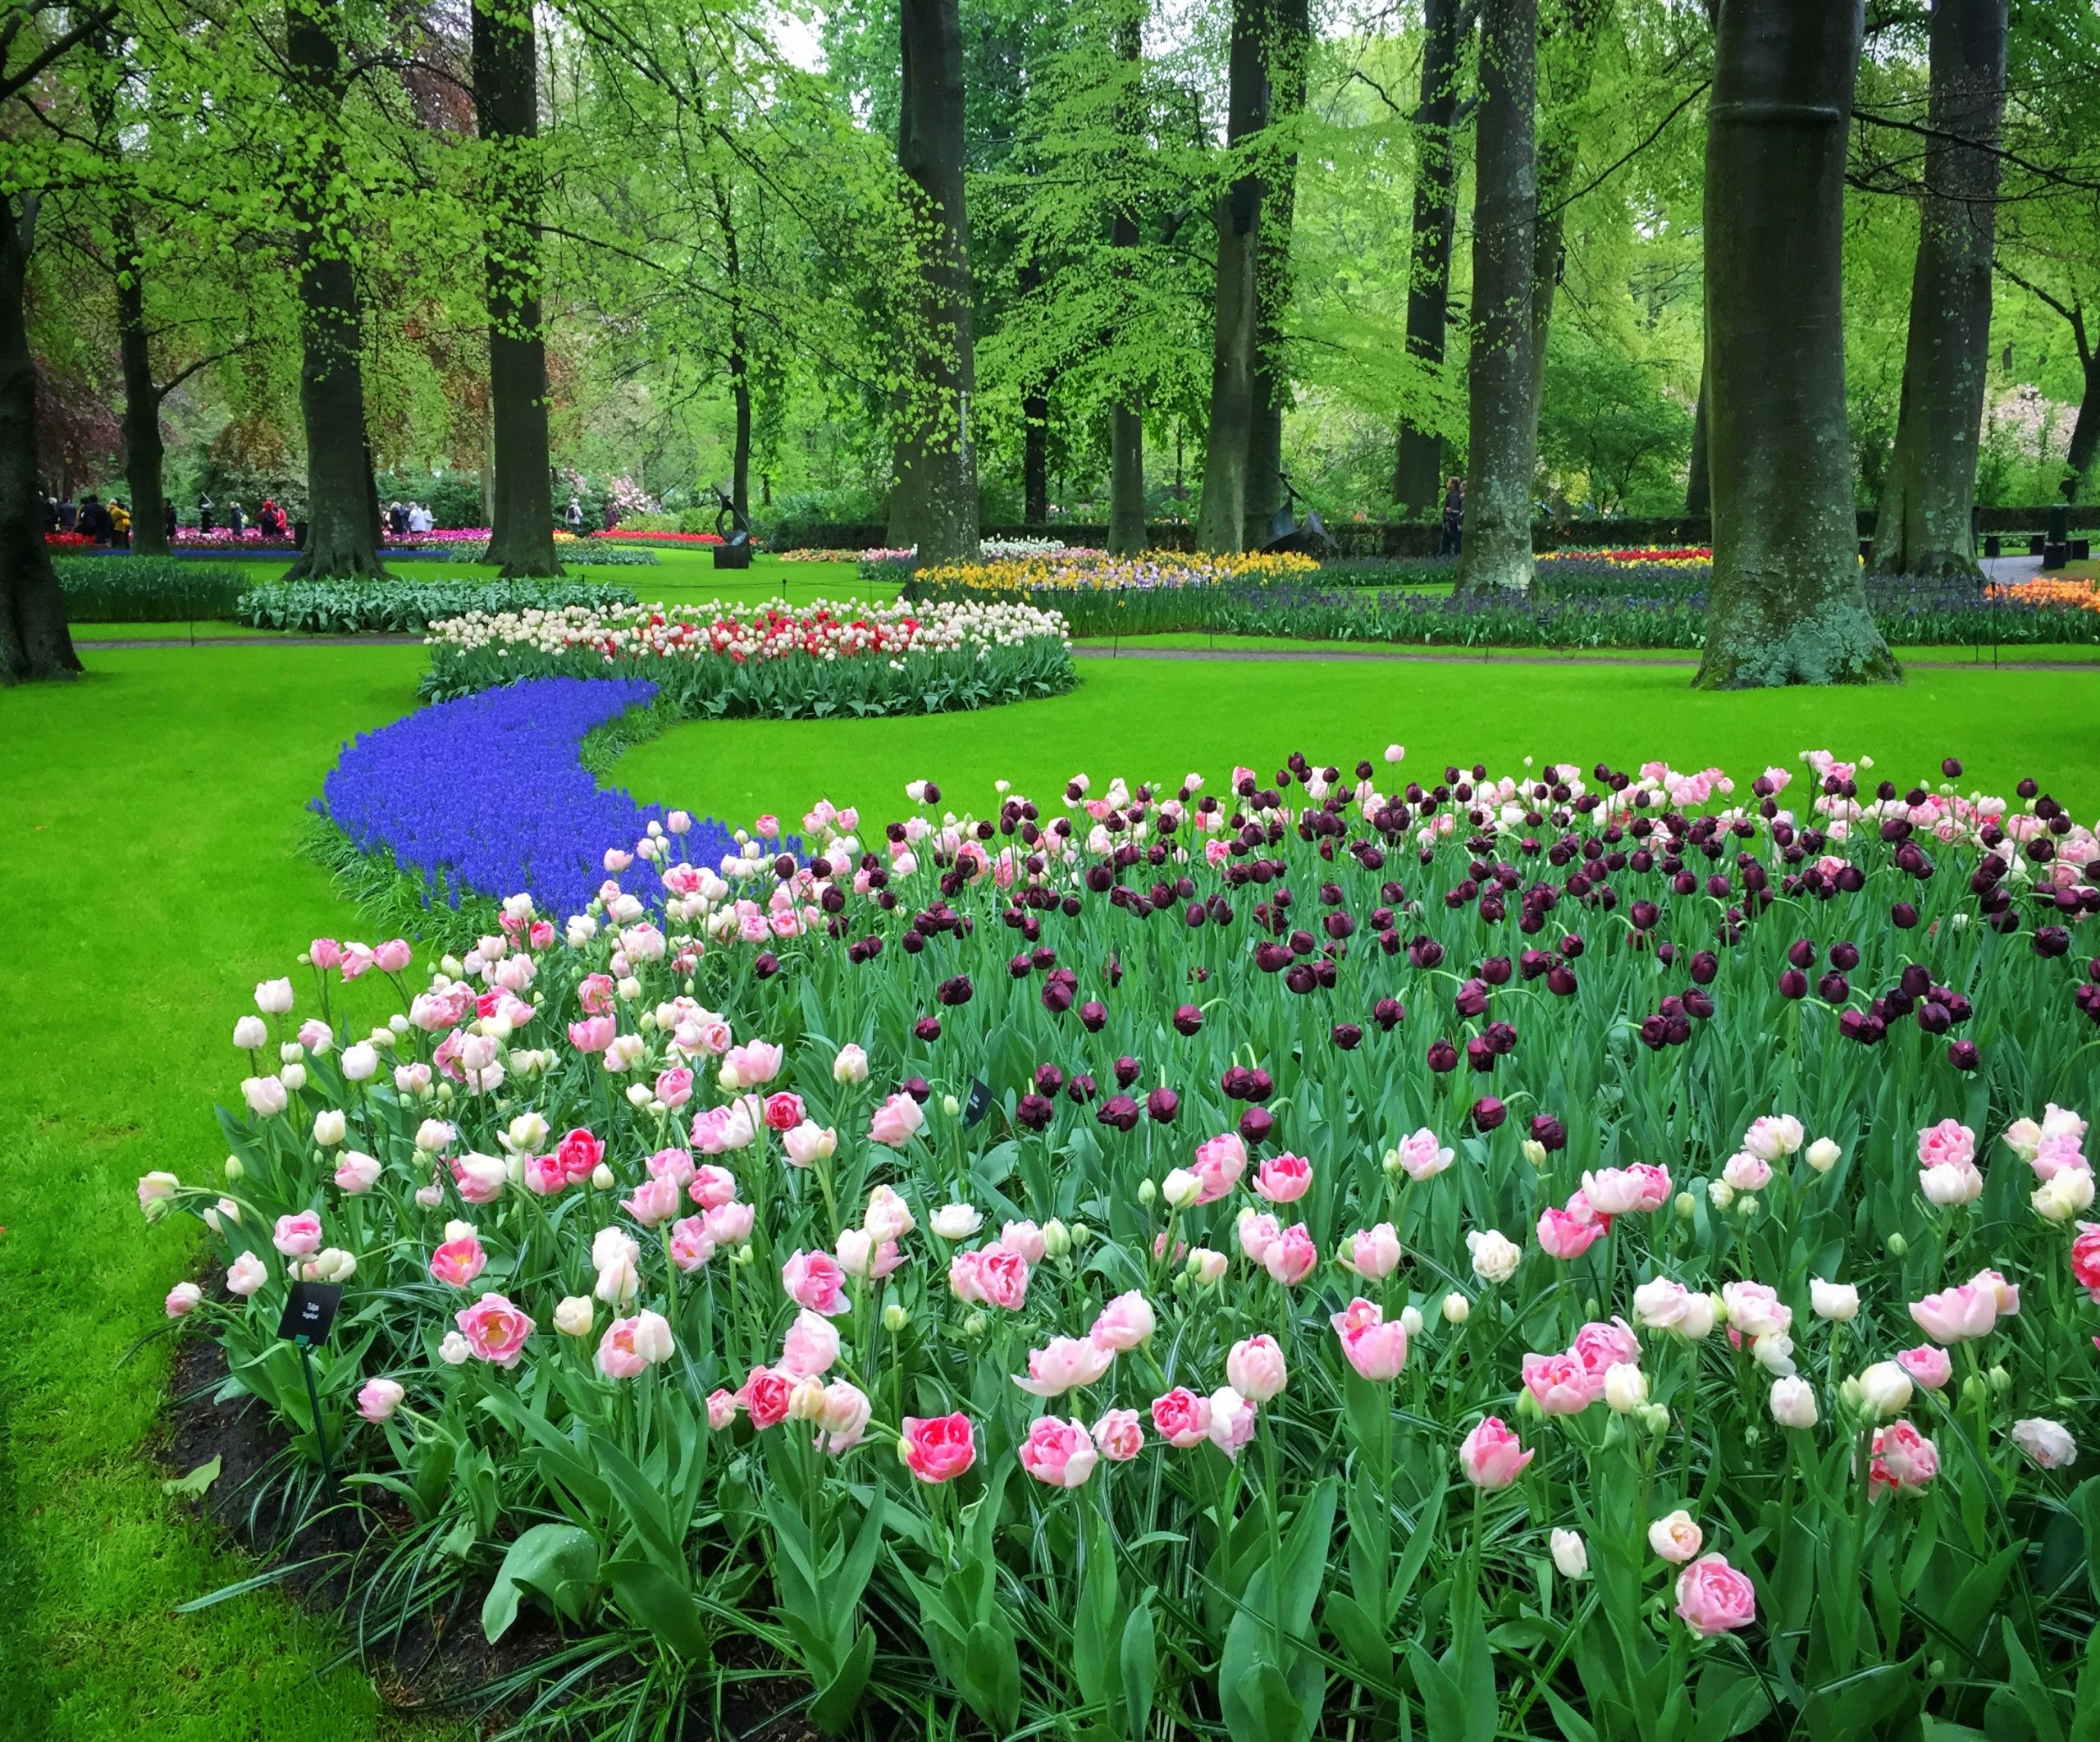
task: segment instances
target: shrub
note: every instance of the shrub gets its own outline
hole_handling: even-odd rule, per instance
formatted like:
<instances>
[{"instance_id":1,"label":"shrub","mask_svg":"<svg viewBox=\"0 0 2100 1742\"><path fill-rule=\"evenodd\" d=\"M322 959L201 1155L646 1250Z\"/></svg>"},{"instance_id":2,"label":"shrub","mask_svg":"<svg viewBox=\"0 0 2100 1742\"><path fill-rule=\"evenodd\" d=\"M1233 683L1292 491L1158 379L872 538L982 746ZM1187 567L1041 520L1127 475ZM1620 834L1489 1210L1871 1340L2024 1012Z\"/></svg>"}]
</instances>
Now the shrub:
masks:
<instances>
[{"instance_id":1,"label":"shrub","mask_svg":"<svg viewBox=\"0 0 2100 1742\"><path fill-rule=\"evenodd\" d=\"M170 622L196 620L235 620L242 595L249 589L252 578L233 566L180 558L130 556L54 559L70 620L76 622Z\"/></svg>"},{"instance_id":2,"label":"shrub","mask_svg":"<svg viewBox=\"0 0 2100 1742\"><path fill-rule=\"evenodd\" d=\"M573 606L600 610L636 603L629 588L605 583L526 580L512 582L462 578L417 582L393 579L276 583L250 588L237 601L238 616L257 627L313 633L420 633L432 621L472 611L497 613L536 606L555 610Z\"/></svg>"}]
</instances>

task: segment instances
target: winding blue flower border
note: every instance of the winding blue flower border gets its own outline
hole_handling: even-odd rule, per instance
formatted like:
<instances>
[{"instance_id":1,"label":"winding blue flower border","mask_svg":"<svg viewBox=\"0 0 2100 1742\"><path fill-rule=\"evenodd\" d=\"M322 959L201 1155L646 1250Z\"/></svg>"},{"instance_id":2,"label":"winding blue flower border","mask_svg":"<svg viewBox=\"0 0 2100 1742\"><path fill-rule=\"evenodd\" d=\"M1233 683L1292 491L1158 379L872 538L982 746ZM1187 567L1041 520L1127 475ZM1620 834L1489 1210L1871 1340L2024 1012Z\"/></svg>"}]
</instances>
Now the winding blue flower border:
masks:
<instances>
[{"instance_id":1,"label":"winding blue flower border","mask_svg":"<svg viewBox=\"0 0 2100 1742\"><path fill-rule=\"evenodd\" d=\"M559 916L582 912L605 877L602 858L608 848L630 847L666 810L638 804L624 789L602 789L580 760L588 733L655 699L658 686L644 679L543 677L429 706L348 743L314 805L363 853L385 848L400 868L424 878L432 904L456 908L467 895L500 897L528 889L542 910ZM696 818L681 856L710 867L737 847L731 830L719 820Z\"/></svg>"}]
</instances>

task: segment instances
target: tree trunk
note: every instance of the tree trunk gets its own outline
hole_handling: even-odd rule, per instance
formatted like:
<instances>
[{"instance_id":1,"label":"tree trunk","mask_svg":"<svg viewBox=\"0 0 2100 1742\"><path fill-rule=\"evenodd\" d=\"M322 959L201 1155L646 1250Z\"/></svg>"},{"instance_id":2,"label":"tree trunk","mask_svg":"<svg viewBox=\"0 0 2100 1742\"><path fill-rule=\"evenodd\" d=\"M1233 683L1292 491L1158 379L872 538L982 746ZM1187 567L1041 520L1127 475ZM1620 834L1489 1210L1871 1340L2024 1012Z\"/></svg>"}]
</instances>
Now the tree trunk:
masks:
<instances>
[{"instance_id":1,"label":"tree trunk","mask_svg":"<svg viewBox=\"0 0 2100 1742\"><path fill-rule=\"evenodd\" d=\"M1469 390L1468 477L1459 584L1464 589L1527 588L1532 573L1532 524L1536 434L1532 414L1531 316L1536 198L1533 117L1536 53L1536 0L1482 0L1480 102L1477 121Z\"/></svg>"},{"instance_id":2,"label":"tree trunk","mask_svg":"<svg viewBox=\"0 0 2100 1742\"><path fill-rule=\"evenodd\" d=\"M1452 135L1458 102L1457 85L1463 30L1462 0L1425 0L1423 63L1420 105L1415 116L1418 161L1414 190L1406 337L1407 351L1428 374L1440 371L1444 362L1449 316L1449 287L1456 213L1457 167ZM1436 514L1444 492L1442 432L1403 422L1399 437L1393 495L1403 516Z\"/></svg>"},{"instance_id":3,"label":"tree trunk","mask_svg":"<svg viewBox=\"0 0 2100 1742\"><path fill-rule=\"evenodd\" d=\"M730 366L734 421L732 474L730 496L737 513L748 519L751 510L749 485L752 447L752 401L748 363L740 336L737 348L732 354Z\"/></svg>"},{"instance_id":4,"label":"tree trunk","mask_svg":"<svg viewBox=\"0 0 2100 1742\"><path fill-rule=\"evenodd\" d=\"M1980 423L1988 365L1998 139L2005 94L2008 0L1938 0L1930 25L1929 140L1897 431L1875 530L1875 567L1882 571L1926 578L1976 575L1973 516Z\"/></svg>"},{"instance_id":5,"label":"tree trunk","mask_svg":"<svg viewBox=\"0 0 2100 1742\"><path fill-rule=\"evenodd\" d=\"M532 10L511 0L477 0L472 8L472 71L477 128L491 158L486 246L493 462L491 533L485 560L497 565L503 577L551 576L562 573L554 541L547 375L539 294L539 177L532 154L538 121L536 39Z\"/></svg>"},{"instance_id":6,"label":"tree trunk","mask_svg":"<svg viewBox=\"0 0 2100 1742\"><path fill-rule=\"evenodd\" d=\"M1265 38L1270 17L1269 0L1234 0L1230 42L1227 143L1239 171L1216 209L1217 249L1212 377L1202 496L1196 527L1198 547L1207 551L1233 551L1243 547L1247 500L1248 465L1253 420L1258 318L1257 263L1263 184L1250 149L1239 149L1266 123L1268 99Z\"/></svg>"},{"instance_id":7,"label":"tree trunk","mask_svg":"<svg viewBox=\"0 0 2100 1742\"><path fill-rule=\"evenodd\" d=\"M1047 392L1039 386L1025 393L1020 402L1024 426L1023 471L1024 522L1031 526L1041 526L1048 521L1049 474L1048 443L1050 405Z\"/></svg>"},{"instance_id":8,"label":"tree trunk","mask_svg":"<svg viewBox=\"0 0 2100 1742\"><path fill-rule=\"evenodd\" d=\"M1864 25L1860 0L1726 0L1719 17L1705 164L1705 350L1714 553L1705 656L1695 684L1705 688L1894 680L1900 671L1873 621L1860 578L1845 387L1842 292L1842 222L1847 126Z\"/></svg>"},{"instance_id":9,"label":"tree trunk","mask_svg":"<svg viewBox=\"0 0 2100 1742\"><path fill-rule=\"evenodd\" d=\"M160 428L161 393L154 382L144 307L143 265L131 215L121 203L112 215L112 231L117 264L115 291L121 363L125 389L123 427L126 481L131 498L132 547L139 554L166 556L170 550L165 524L164 447Z\"/></svg>"},{"instance_id":10,"label":"tree trunk","mask_svg":"<svg viewBox=\"0 0 2100 1742\"><path fill-rule=\"evenodd\" d=\"M1110 500L1108 548L1112 554L1128 555L1141 552L1147 542L1142 411L1135 403L1118 401L1112 413ZM1118 107L1116 122L1133 152L1144 149L1144 112L1141 98L1141 49L1142 8L1135 5L1116 25L1115 43L1117 57L1131 68L1130 99ZM1134 213L1120 203L1112 218L1111 245L1116 251L1134 250L1140 237ZM1128 277L1128 268L1118 268L1121 277Z\"/></svg>"},{"instance_id":11,"label":"tree trunk","mask_svg":"<svg viewBox=\"0 0 2100 1742\"><path fill-rule=\"evenodd\" d=\"M972 284L965 197L963 62L957 0L901 0L900 166L911 186L911 206L918 226L919 295L906 344L913 362L912 377L901 398L892 525L898 542L915 546L923 562L975 559L979 545L979 504L970 420L975 382Z\"/></svg>"},{"instance_id":12,"label":"tree trunk","mask_svg":"<svg viewBox=\"0 0 2100 1742\"><path fill-rule=\"evenodd\" d=\"M83 670L68 633L64 598L44 540L37 444L35 368L29 345L24 296L37 211L37 196L0 190L0 685L69 678Z\"/></svg>"},{"instance_id":13,"label":"tree trunk","mask_svg":"<svg viewBox=\"0 0 2100 1742\"><path fill-rule=\"evenodd\" d=\"M1248 547L1258 549L1270 540L1270 521L1287 500L1281 474L1282 418L1293 397L1281 328L1292 295L1292 234L1299 152L1287 143L1268 157L1255 255L1256 342L1244 536ZM1267 126L1294 129L1305 101L1310 36L1308 0L1271 0L1271 33L1269 58L1270 106Z\"/></svg>"},{"instance_id":14,"label":"tree trunk","mask_svg":"<svg viewBox=\"0 0 2100 1742\"><path fill-rule=\"evenodd\" d=\"M362 382L362 323L353 267L338 236L344 218L331 204L331 189L345 173L336 131L346 77L341 50L340 0L289 0L285 11L287 64L308 127L295 147L299 158L288 167L293 188L288 203L298 239L296 270L303 354L300 399L308 457L308 541L288 574L292 578L381 574Z\"/></svg>"},{"instance_id":15,"label":"tree trunk","mask_svg":"<svg viewBox=\"0 0 2100 1742\"><path fill-rule=\"evenodd\" d=\"M1710 514L1711 504L1706 385L1703 368L1696 403L1688 465L1685 505L1686 515L1692 519Z\"/></svg>"},{"instance_id":16,"label":"tree trunk","mask_svg":"<svg viewBox=\"0 0 2100 1742\"><path fill-rule=\"evenodd\" d=\"M2075 422L2066 457L2066 469L2082 482L2100 450L2100 354L2089 353L2083 359L2083 390L2079 408Z\"/></svg>"},{"instance_id":17,"label":"tree trunk","mask_svg":"<svg viewBox=\"0 0 2100 1742\"><path fill-rule=\"evenodd\" d=\"M1591 82L1598 30L1609 9L1610 0L1558 0L1550 14L1554 23L1545 28L1553 59L1553 104L1545 111L1538 142L1536 218L1534 239L1532 325L1532 414L1535 444L1550 329L1559 281L1566 263L1564 203L1572 190L1577 157L1576 132L1570 111L1586 96Z\"/></svg>"}]
</instances>

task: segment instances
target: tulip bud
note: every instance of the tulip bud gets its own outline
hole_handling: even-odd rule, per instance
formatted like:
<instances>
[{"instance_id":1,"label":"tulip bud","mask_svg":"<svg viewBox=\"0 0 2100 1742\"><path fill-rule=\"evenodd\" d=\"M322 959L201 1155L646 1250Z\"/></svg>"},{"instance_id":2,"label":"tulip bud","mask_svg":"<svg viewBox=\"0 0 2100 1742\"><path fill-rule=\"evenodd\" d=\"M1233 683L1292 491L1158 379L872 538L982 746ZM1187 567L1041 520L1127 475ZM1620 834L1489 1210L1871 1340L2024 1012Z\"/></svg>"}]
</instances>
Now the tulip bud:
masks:
<instances>
[{"instance_id":1,"label":"tulip bud","mask_svg":"<svg viewBox=\"0 0 2100 1742\"><path fill-rule=\"evenodd\" d=\"M1575 1580L1586 1576L1588 1571L1588 1558L1586 1543L1578 1532L1557 1528L1551 1532L1550 1541L1552 1557L1557 1569L1564 1577Z\"/></svg>"},{"instance_id":2,"label":"tulip bud","mask_svg":"<svg viewBox=\"0 0 2100 1742\"><path fill-rule=\"evenodd\" d=\"M909 1323L909 1315L901 1304L892 1301L884 1305L882 1314L882 1322L885 1330L893 1336L904 1332Z\"/></svg>"},{"instance_id":3,"label":"tulip bud","mask_svg":"<svg viewBox=\"0 0 2100 1742\"><path fill-rule=\"evenodd\" d=\"M631 1002L639 998L642 993L639 980L632 976L621 978L616 984L615 990L617 995L622 1001Z\"/></svg>"},{"instance_id":4,"label":"tulip bud","mask_svg":"<svg viewBox=\"0 0 2100 1742\"><path fill-rule=\"evenodd\" d=\"M554 1316L556 1330L564 1335L578 1338L588 1336L593 1328L595 1309L591 1297L580 1296L564 1298L558 1305Z\"/></svg>"},{"instance_id":5,"label":"tulip bud","mask_svg":"<svg viewBox=\"0 0 2100 1742\"><path fill-rule=\"evenodd\" d=\"M1072 1244L1072 1235L1061 1221L1053 1218L1043 1225L1041 1230L1045 1255L1053 1259L1064 1257L1070 1250Z\"/></svg>"},{"instance_id":6,"label":"tulip bud","mask_svg":"<svg viewBox=\"0 0 2100 1742\"><path fill-rule=\"evenodd\" d=\"M1842 1157L1842 1152L1838 1145L1827 1137L1819 1139L1809 1145L1805 1153L1805 1158L1813 1170L1819 1175L1827 1173Z\"/></svg>"},{"instance_id":7,"label":"tulip bud","mask_svg":"<svg viewBox=\"0 0 2100 1742\"><path fill-rule=\"evenodd\" d=\"M1641 1407L1637 1412L1637 1419L1651 1435L1659 1438L1667 1433L1671 1423L1670 1411L1664 1406L1653 1402Z\"/></svg>"},{"instance_id":8,"label":"tulip bud","mask_svg":"<svg viewBox=\"0 0 2100 1742\"><path fill-rule=\"evenodd\" d=\"M1518 1392L1515 1406L1516 1412L1522 1417L1534 1420L1543 1419L1543 1411L1536 1396L1527 1387Z\"/></svg>"},{"instance_id":9,"label":"tulip bud","mask_svg":"<svg viewBox=\"0 0 2100 1742\"><path fill-rule=\"evenodd\" d=\"M1647 1402L1649 1392L1648 1376L1634 1363L1615 1363L1608 1369L1605 1377L1604 1396L1609 1409L1623 1415L1634 1412Z\"/></svg>"},{"instance_id":10,"label":"tulip bud","mask_svg":"<svg viewBox=\"0 0 2100 1742\"><path fill-rule=\"evenodd\" d=\"M1988 1370L1987 1378L1993 1391L2001 1396L2009 1392L2012 1384L2012 1378L2008 1370L2002 1365L1995 1365Z\"/></svg>"},{"instance_id":11,"label":"tulip bud","mask_svg":"<svg viewBox=\"0 0 2100 1742\"><path fill-rule=\"evenodd\" d=\"M1545 1145L1536 1139L1527 1138L1521 1142L1520 1148L1524 1159L1536 1168L1544 1167L1547 1154Z\"/></svg>"},{"instance_id":12,"label":"tulip bud","mask_svg":"<svg viewBox=\"0 0 2100 1742\"><path fill-rule=\"evenodd\" d=\"M1736 1201L1733 1206L1734 1211L1740 1219L1750 1220L1759 1212L1760 1200L1755 1194L1743 1194Z\"/></svg>"},{"instance_id":13,"label":"tulip bud","mask_svg":"<svg viewBox=\"0 0 2100 1742\"><path fill-rule=\"evenodd\" d=\"M602 1192L614 1190L616 1184L615 1177L609 1165L600 1162L593 1169L590 1177L590 1182L593 1189Z\"/></svg>"},{"instance_id":14,"label":"tulip bud","mask_svg":"<svg viewBox=\"0 0 2100 1742\"><path fill-rule=\"evenodd\" d=\"M1775 1380L1770 1392L1770 1410L1774 1419L1783 1427L1796 1429L1813 1429L1819 1418L1815 1393L1806 1380L1791 1374Z\"/></svg>"},{"instance_id":15,"label":"tulip bud","mask_svg":"<svg viewBox=\"0 0 2100 1742\"><path fill-rule=\"evenodd\" d=\"M1908 1374L1895 1361L1874 1362L1858 1377L1859 1401L1857 1406L1861 1412L1879 1419L1893 1419L1908 1406L1913 1394L1913 1383Z\"/></svg>"},{"instance_id":16,"label":"tulip bud","mask_svg":"<svg viewBox=\"0 0 2100 1742\"><path fill-rule=\"evenodd\" d=\"M1403 1328L1410 1339L1418 1337L1422 1332L1424 1323L1421 1311L1410 1303L1401 1310L1400 1320Z\"/></svg>"},{"instance_id":17,"label":"tulip bud","mask_svg":"<svg viewBox=\"0 0 2100 1742\"><path fill-rule=\"evenodd\" d=\"M1677 1194L1673 1200L1673 1210L1680 1219L1690 1220L1696 1212L1696 1200L1688 1190Z\"/></svg>"},{"instance_id":18,"label":"tulip bud","mask_svg":"<svg viewBox=\"0 0 2100 1742\"><path fill-rule=\"evenodd\" d=\"M1885 1248L1891 1256L1900 1260L1906 1255L1908 1250L1907 1239L1898 1231L1889 1235Z\"/></svg>"},{"instance_id":19,"label":"tulip bud","mask_svg":"<svg viewBox=\"0 0 2100 1742\"><path fill-rule=\"evenodd\" d=\"M1192 1171L1178 1168L1171 1171L1161 1183L1161 1194L1169 1206L1176 1210L1187 1209L1195 1203L1202 1191L1202 1182Z\"/></svg>"},{"instance_id":20,"label":"tulip bud","mask_svg":"<svg viewBox=\"0 0 2100 1742\"><path fill-rule=\"evenodd\" d=\"M1454 1326L1463 1326L1470 1315L1470 1301L1461 1292L1451 1292L1444 1297L1441 1308L1442 1315L1445 1322Z\"/></svg>"},{"instance_id":21,"label":"tulip bud","mask_svg":"<svg viewBox=\"0 0 2100 1742\"><path fill-rule=\"evenodd\" d=\"M229 1154L223 1167L225 1177L229 1182L237 1182L244 1177L245 1171L244 1165L237 1156Z\"/></svg>"},{"instance_id":22,"label":"tulip bud","mask_svg":"<svg viewBox=\"0 0 2100 1742\"><path fill-rule=\"evenodd\" d=\"M951 1118L957 1117L961 1111L961 1102L953 1094L947 1094L943 1096L942 1102L942 1109L945 1116Z\"/></svg>"},{"instance_id":23,"label":"tulip bud","mask_svg":"<svg viewBox=\"0 0 2100 1742\"><path fill-rule=\"evenodd\" d=\"M1964 1379L1961 1389L1961 1399L1973 1407L1983 1405L1988 1395L1988 1388L1979 1375L1971 1374Z\"/></svg>"},{"instance_id":24,"label":"tulip bud","mask_svg":"<svg viewBox=\"0 0 2100 1742\"><path fill-rule=\"evenodd\" d=\"M1725 1181L1717 1179L1706 1183L1706 1195L1709 1203L1714 1209L1725 1212L1734 1201L1735 1191Z\"/></svg>"},{"instance_id":25,"label":"tulip bud","mask_svg":"<svg viewBox=\"0 0 2100 1742\"><path fill-rule=\"evenodd\" d=\"M966 1316L961 1327L964 1336L973 1340L982 1337L988 1328L989 1321L988 1315L981 1310L975 1310Z\"/></svg>"},{"instance_id":26,"label":"tulip bud","mask_svg":"<svg viewBox=\"0 0 2100 1742\"><path fill-rule=\"evenodd\" d=\"M1153 1181L1147 1179L1139 1183L1137 1196L1141 1204L1149 1205L1155 1200L1158 1194L1158 1188Z\"/></svg>"}]
</instances>

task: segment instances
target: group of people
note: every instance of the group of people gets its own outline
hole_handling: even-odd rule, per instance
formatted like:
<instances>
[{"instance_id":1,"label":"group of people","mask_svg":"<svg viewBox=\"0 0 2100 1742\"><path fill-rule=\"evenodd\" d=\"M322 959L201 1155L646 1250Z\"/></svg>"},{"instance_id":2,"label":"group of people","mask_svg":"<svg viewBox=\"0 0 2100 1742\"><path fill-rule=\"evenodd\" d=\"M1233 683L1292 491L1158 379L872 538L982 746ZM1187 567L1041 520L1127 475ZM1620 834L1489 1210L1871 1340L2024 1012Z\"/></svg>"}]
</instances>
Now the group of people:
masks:
<instances>
[{"instance_id":1,"label":"group of people","mask_svg":"<svg viewBox=\"0 0 2100 1742\"><path fill-rule=\"evenodd\" d=\"M388 535L395 538L429 533L436 529L434 515L427 505L418 503L404 504L397 500L390 504L386 517Z\"/></svg>"},{"instance_id":2,"label":"group of people","mask_svg":"<svg viewBox=\"0 0 2100 1742\"><path fill-rule=\"evenodd\" d=\"M88 492L76 503L69 496L63 500L46 496L43 506L44 531L48 533L83 534L96 544L127 548L131 540L131 516L125 501L115 497L105 504L94 492Z\"/></svg>"},{"instance_id":3,"label":"group of people","mask_svg":"<svg viewBox=\"0 0 2100 1742\"><path fill-rule=\"evenodd\" d=\"M266 540L289 539L291 530L285 513L272 499L265 499L256 515L255 524L258 535ZM247 511L237 498L229 503L225 524L236 541L244 536L248 524ZM208 496L201 496L199 501L198 528L200 534L209 535L217 528L217 507ZM171 505L167 511L170 537L174 537L176 516Z\"/></svg>"}]
</instances>

